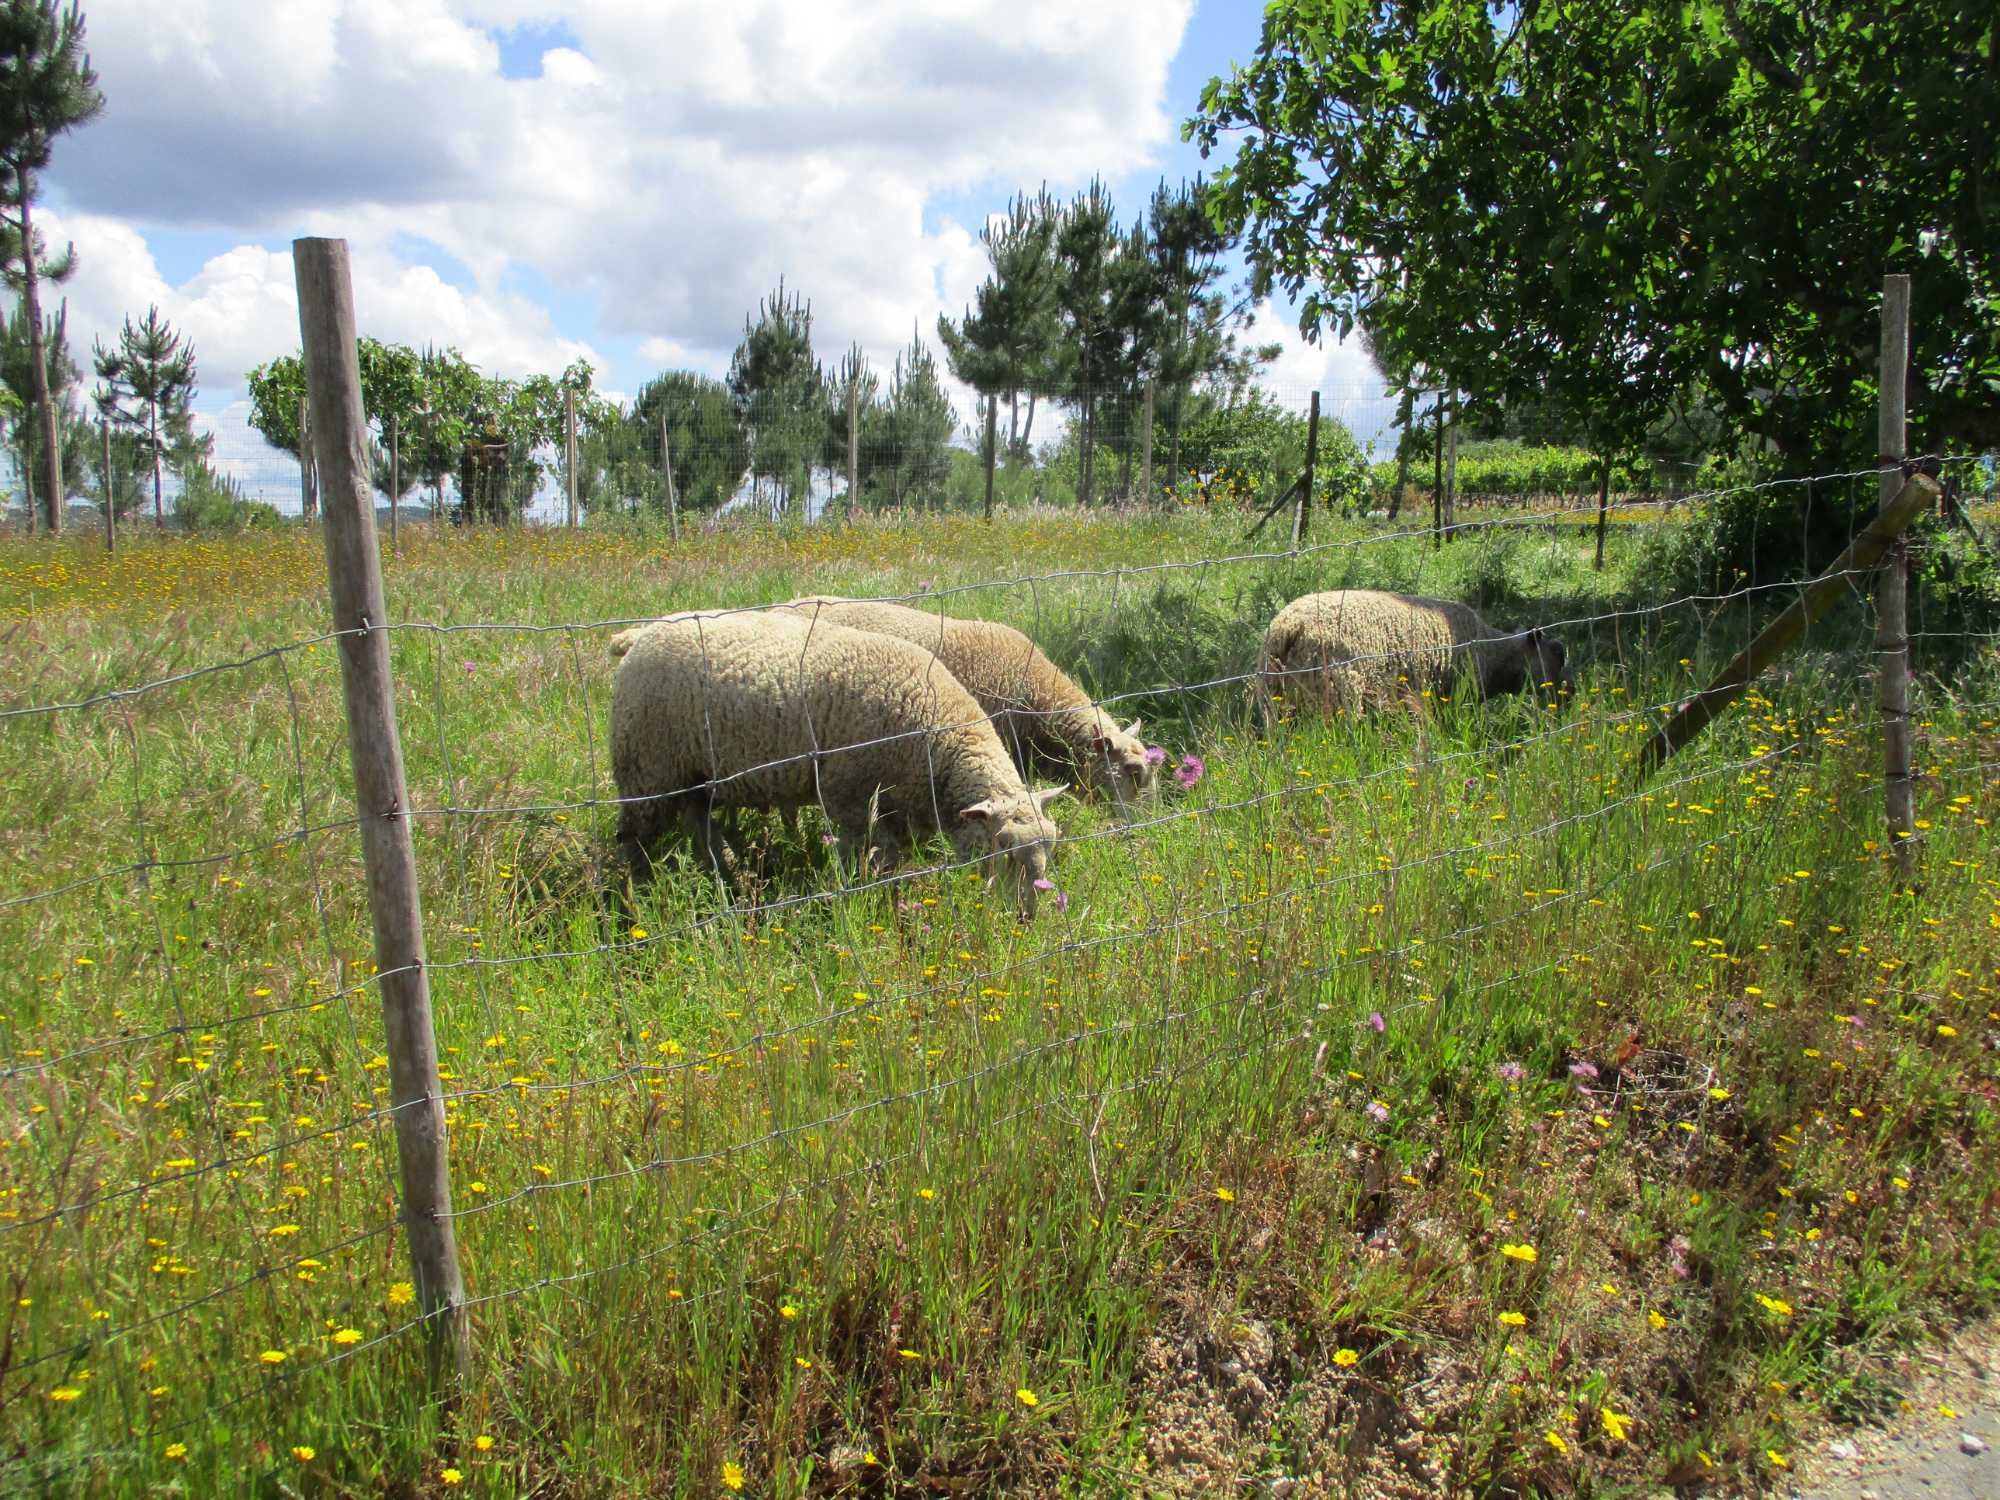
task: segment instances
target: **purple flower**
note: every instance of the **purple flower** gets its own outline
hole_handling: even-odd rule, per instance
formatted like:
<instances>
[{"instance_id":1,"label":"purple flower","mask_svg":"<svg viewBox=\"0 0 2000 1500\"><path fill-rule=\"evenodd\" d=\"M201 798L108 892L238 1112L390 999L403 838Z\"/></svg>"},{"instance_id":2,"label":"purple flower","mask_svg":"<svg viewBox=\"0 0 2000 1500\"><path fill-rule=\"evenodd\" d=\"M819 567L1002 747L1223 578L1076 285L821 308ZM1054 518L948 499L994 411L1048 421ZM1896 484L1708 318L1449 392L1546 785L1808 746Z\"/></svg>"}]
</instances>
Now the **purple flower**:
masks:
<instances>
[{"instance_id":1,"label":"purple flower","mask_svg":"<svg viewBox=\"0 0 2000 1500\"><path fill-rule=\"evenodd\" d=\"M1157 767L1165 762L1167 758L1167 753L1163 746L1149 746L1145 752L1145 760L1148 765Z\"/></svg>"},{"instance_id":2,"label":"purple flower","mask_svg":"<svg viewBox=\"0 0 2000 1500\"><path fill-rule=\"evenodd\" d=\"M1175 772L1175 778L1183 788L1191 788L1197 784L1205 773L1205 763L1199 755L1191 754L1184 756L1180 765Z\"/></svg>"},{"instance_id":3,"label":"purple flower","mask_svg":"<svg viewBox=\"0 0 2000 1500\"><path fill-rule=\"evenodd\" d=\"M1032 883L1036 890L1046 892L1052 892L1056 890L1055 884L1046 878L1037 878Z\"/></svg>"},{"instance_id":4,"label":"purple flower","mask_svg":"<svg viewBox=\"0 0 2000 1500\"><path fill-rule=\"evenodd\" d=\"M1568 1070L1571 1076L1579 1080L1595 1080L1599 1078L1599 1069L1593 1064L1587 1061L1578 1061L1570 1064Z\"/></svg>"},{"instance_id":5,"label":"purple flower","mask_svg":"<svg viewBox=\"0 0 2000 1500\"><path fill-rule=\"evenodd\" d=\"M1517 1082L1525 1077L1525 1067L1517 1061L1510 1060L1499 1065L1496 1070L1498 1077L1509 1082Z\"/></svg>"},{"instance_id":6,"label":"purple flower","mask_svg":"<svg viewBox=\"0 0 2000 1500\"><path fill-rule=\"evenodd\" d=\"M1367 1023L1373 1030L1379 1034L1386 1031L1386 1020L1379 1011L1371 1011L1367 1018Z\"/></svg>"},{"instance_id":7,"label":"purple flower","mask_svg":"<svg viewBox=\"0 0 2000 1500\"><path fill-rule=\"evenodd\" d=\"M1373 1101L1365 1108L1365 1113L1372 1119L1379 1123L1386 1123L1391 1115L1388 1107L1380 1101Z\"/></svg>"},{"instance_id":8,"label":"purple flower","mask_svg":"<svg viewBox=\"0 0 2000 1500\"><path fill-rule=\"evenodd\" d=\"M467 660L462 663L464 672L468 675L473 675L476 671L476 663L470 660Z\"/></svg>"},{"instance_id":9,"label":"purple flower","mask_svg":"<svg viewBox=\"0 0 2000 1500\"><path fill-rule=\"evenodd\" d=\"M1688 1241L1677 1234L1670 1241L1668 1247L1670 1269L1676 1277L1684 1279L1690 1275L1690 1269L1686 1258L1691 1247Z\"/></svg>"}]
</instances>

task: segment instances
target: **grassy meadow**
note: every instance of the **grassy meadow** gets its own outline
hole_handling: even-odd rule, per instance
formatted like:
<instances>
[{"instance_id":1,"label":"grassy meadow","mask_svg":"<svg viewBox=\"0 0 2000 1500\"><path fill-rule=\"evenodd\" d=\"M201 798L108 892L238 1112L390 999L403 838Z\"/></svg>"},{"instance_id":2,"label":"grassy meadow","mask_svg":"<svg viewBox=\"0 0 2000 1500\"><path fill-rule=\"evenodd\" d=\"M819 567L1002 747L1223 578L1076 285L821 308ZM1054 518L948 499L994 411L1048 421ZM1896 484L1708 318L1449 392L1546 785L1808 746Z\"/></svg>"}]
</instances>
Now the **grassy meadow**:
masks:
<instances>
[{"instance_id":1,"label":"grassy meadow","mask_svg":"<svg viewBox=\"0 0 2000 1500\"><path fill-rule=\"evenodd\" d=\"M0 1279L0 1492L428 1496L1174 1494L1575 1495L1777 1487L1804 1436L1897 1399L1861 1373L1868 1354L2000 1303L2000 884L1988 858L2000 685L1992 643L1923 636L1917 701L1921 886L1901 893L1887 869L1863 606L1830 619L1739 707L1643 787L1627 764L1650 730L1789 594L1675 602L1659 597L1650 523L1615 527L1607 570L1593 572L1591 529L1514 515L1438 549L1367 522L1321 522L1305 557L1250 555L1243 517L1035 514L694 533L409 530L385 565L476 1357L458 1400L432 1404L395 1203L394 1142L319 538L299 529L234 537L0 542ZM846 893L809 817L802 849L757 819L733 889L681 858L634 892L611 856L608 622L810 592L941 595L947 610L1013 621L1170 754L1159 803L1123 827L1100 801L1058 803L1057 899L1023 925L967 872L932 871ZM1578 661L1577 703L1440 703L1371 719L1251 721L1242 687L1266 619L1290 596L1346 584L1456 594L1505 625L1554 624Z\"/></svg>"}]
</instances>

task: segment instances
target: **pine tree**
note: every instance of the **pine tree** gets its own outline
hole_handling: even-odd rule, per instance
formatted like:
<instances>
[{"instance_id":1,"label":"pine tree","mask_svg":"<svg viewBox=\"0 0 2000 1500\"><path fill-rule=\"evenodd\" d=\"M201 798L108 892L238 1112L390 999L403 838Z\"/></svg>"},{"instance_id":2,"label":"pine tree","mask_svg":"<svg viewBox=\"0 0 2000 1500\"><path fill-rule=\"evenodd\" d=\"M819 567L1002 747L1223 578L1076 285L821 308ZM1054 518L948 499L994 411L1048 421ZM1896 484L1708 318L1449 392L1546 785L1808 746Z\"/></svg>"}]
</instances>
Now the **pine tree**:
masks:
<instances>
[{"instance_id":1,"label":"pine tree","mask_svg":"<svg viewBox=\"0 0 2000 1500\"><path fill-rule=\"evenodd\" d=\"M1061 376L1066 376L1067 398L1078 412L1079 500L1088 506L1093 495L1099 383L1113 374L1123 339L1113 314L1113 265L1123 247L1109 191L1096 179L1067 207L1055 232L1054 245L1060 268L1057 299L1064 339Z\"/></svg>"},{"instance_id":2,"label":"pine tree","mask_svg":"<svg viewBox=\"0 0 2000 1500\"><path fill-rule=\"evenodd\" d=\"M144 321L136 327L128 315L115 348L106 349L100 341L94 347L94 368L100 383L95 399L100 415L115 426L136 434L149 457L156 525L164 527L162 470L170 447L191 432L190 406L197 389L194 350L162 319L156 306L150 307Z\"/></svg>"},{"instance_id":3,"label":"pine tree","mask_svg":"<svg viewBox=\"0 0 2000 1500\"><path fill-rule=\"evenodd\" d=\"M39 509L46 522L45 471L44 459L48 440L43 405L36 402L36 348L41 350L42 387L47 391L46 409L54 413L58 444L72 435L79 422L76 396L81 374L67 347L66 303L37 329L31 330L25 299L17 303L0 336L0 381L8 388L17 409L12 426L16 460L28 498L28 511L31 527Z\"/></svg>"},{"instance_id":4,"label":"pine tree","mask_svg":"<svg viewBox=\"0 0 2000 1500\"><path fill-rule=\"evenodd\" d=\"M891 466L893 497L897 504L909 499L921 507L927 497L940 506L950 463L948 446L958 423L955 411L939 380L936 360L914 329L910 347L899 353L894 366L887 409L889 434L894 454Z\"/></svg>"},{"instance_id":5,"label":"pine tree","mask_svg":"<svg viewBox=\"0 0 2000 1500\"><path fill-rule=\"evenodd\" d=\"M774 294L760 302L755 320L746 317L744 337L733 357L727 384L750 428L753 483L768 478L773 484L772 510L776 513L795 501L802 505L809 486L810 469L822 444L822 371L811 350L811 307L795 292L787 293L782 279Z\"/></svg>"},{"instance_id":6,"label":"pine tree","mask_svg":"<svg viewBox=\"0 0 2000 1500\"><path fill-rule=\"evenodd\" d=\"M1032 428L1035 387L1054 363L1059 336L1057 270L1053 241L1061 211L1045 189L1033 199L1017 194L1005 215L989 223L981 234L991 270L975 294L975 302L957 322L941 315L937 329L953 374L988 397L1006 396L1009 404L1008 448L1015 452L1029 441L1020 424L1019 399L1024 389L1030 393L1028 428Z\"/></svg>"},{"instance_id":7,"label":"pine tree","mask_svg":"<svg viewBox=\"0 0 2000 1500\"><path fill-rule=\"evenodd\" d=\"M24 299L30 343L33 407L41 428L43 498L50 530L61 529L64 496L58 412L51 395L39 286L46 272L31 214L42 171L49 165L55 138L96 116L105 102L83 46L84 22L75 2L63 9L53 0L0 0L0 210L6 213L6 242L0 249L10 280L18 280ZM46 269L66 275L74 259L67 255Z\"/></svg>"}]
</instances>

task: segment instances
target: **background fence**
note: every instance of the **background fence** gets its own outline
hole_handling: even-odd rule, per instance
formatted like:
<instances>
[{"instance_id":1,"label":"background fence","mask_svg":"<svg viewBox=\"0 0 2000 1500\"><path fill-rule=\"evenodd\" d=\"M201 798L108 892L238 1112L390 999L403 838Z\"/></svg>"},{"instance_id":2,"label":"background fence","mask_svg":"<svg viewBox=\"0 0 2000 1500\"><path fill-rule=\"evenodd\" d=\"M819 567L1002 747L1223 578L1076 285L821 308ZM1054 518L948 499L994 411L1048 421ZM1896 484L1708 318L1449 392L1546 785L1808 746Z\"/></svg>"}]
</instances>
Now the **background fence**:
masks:
<instances>
[{"instance_id":1,"label":"background fence","mask_svg":"<svg viewBox=\"0 0 2000 1500\"><path fill-rule=\"evenodd\" d=\"M1447 548L1424 525L1377 522L1303 546L939 580L908 597L928 610L1011 621L1168 754L1158 800L1121 819L1100 803L1059 803L1053 898L1021 925L983 887L985 870L948 861L871 876L748 819L749 865L726 885L690 861L633 893L610 860L606 637L619 626L690 604L748 607L783 595L702 559L623 609L584 619L394 618L356 511L338 519L335 630L125 683L98 681L87 657L25 664L0 717L12 791L0 941L19 969L5 1009L0 1234L9 1268L0 1381L9 1481L30 1485L106 1473L249 1426L277 1431L333 1381L403 1381L426 1329L470 1328L470 1372L547 1356L537 1332L637 1317L662 1348L761 1347L883 1217L962 1234L939 1203L1009 1159L1041 1157L1086 1218L1228 1108L1254 1114L1272 1076L1307 1079L1364 1131L1428 1105L1371 1093L1369 1049L1386 1036L1448 1051L1461 1018L1536 996L1580 1008L1634 924L1696 949L1686 981L1716 1033L1736 1024L1755 939L1731 920L1751 891L1792 890L1824 921L1881 890L1882 823L1869 567L1837 570L1851 598L1695 753L1641 782L1631 757L1798 588L1801 535L1762 532L1763 500L1809 489L1853 538L1879 487L1877 469L1679 496L1696 516L1748 516L1744 578L1602 608L1582 538L1597 500L1464 513ZM1471 598L1505 625L1541 624L1569 644L1581 684L1571 704L1439 705L1373 722L1287 716L1266 735L1246 713L1263 625L1285 600L1313 589L1363 585ZM1914 713L1918 840L1932 881L1970 880L1972 797L1990 784L1999 717L1988 627L1944 601L1921 554L1908 634L1929 683ZM1627 1111L1670 1173L1734 1149L1704 1050L1633 1040L1620 1059L1576 1055L1587 1108ZM1802 866L1795 807L1875 831L1838 869ZM393 675L363 726L336 676L370 647ZM349 763L348 736L408 762L403 790ZM384 834L411 850L410 888L383 892ZM1888 971L1879 993L1912 1010L1943 999ZM418 897L428 927L408 964L382 958L403 940ZM341 324L306 344L337 380ZM852 560L824 559L807 581L856 582ZM1652 496L1613 499L1611 517L1655 516ZM419 1159L431 1124L449 1156ZM1022 1225L1024 1256L1054 1230Z\"/></svg>"}]
</instances>

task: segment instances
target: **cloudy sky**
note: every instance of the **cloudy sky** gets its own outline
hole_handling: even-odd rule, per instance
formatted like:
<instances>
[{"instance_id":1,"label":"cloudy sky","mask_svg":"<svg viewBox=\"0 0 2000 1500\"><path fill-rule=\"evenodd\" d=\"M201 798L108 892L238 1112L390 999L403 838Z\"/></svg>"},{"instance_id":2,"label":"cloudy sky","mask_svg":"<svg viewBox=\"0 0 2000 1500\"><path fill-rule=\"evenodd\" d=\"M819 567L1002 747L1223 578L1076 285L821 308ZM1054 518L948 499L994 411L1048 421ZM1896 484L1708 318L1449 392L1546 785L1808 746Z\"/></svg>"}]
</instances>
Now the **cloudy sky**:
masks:
<instances>
[{"instance_id":1,"label":"cloudy sky","mask_svg":"<svg viewBox=\"0 0 2000 1500\"><path fill-rule=\"evenodd\" d=\"M300 234L339 235L351 242L361 329L394 342L454 344L483 369L512 377L589 358L604 389L627 393L664 367L723 373L749 310L782 276L812 299L816 347L828 354L857 339L883 367L912 332L965 305L985 271L978 231L1016 190L1044 183L1064 194L1102 173L1130 216L1162 175L1174 181L1202 165L1178 134L1205 80L1254 50L1258 8L1244 0L574 0L85 0L89 47L108 104L100 120L61 141L45 194L49 238L74 241L82 264L66 292L77 353L153 303L193 340L221 457L247 460L257 440L241 426L244 371L298 345L289 240ZM1367 368L1353 351L1304 345L1285 308L1267 309L1256 336L1286 341L1271 384L1299 400L1315 383L1369 435Z\"/></svg>"}]
</instances>

